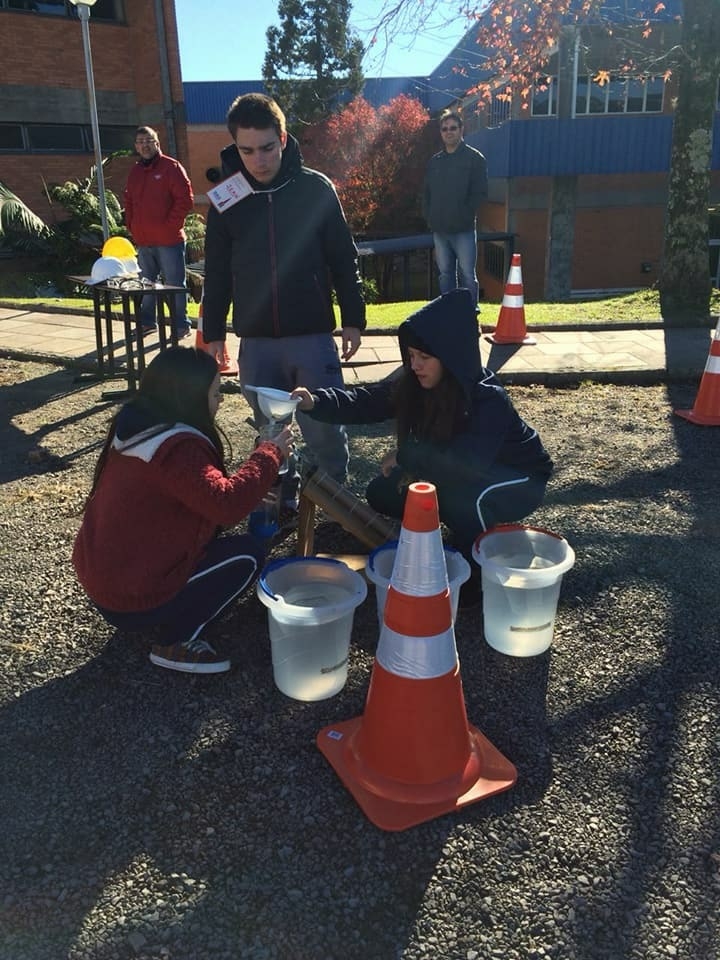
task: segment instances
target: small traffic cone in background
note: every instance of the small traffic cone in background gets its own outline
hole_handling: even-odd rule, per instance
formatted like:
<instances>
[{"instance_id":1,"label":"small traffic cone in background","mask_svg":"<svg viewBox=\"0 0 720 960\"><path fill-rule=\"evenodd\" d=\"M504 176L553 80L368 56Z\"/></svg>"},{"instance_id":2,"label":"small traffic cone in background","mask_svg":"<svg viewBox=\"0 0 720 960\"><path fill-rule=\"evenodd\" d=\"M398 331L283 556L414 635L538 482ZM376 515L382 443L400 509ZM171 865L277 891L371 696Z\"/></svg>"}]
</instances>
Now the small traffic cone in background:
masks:
<instances>
[{"instance_id":1,"label":"small traffic cone in background","mask_svg":"<svg viewBox=\"0 0 720 960\"><path fill-rule=\"evenodd\" d=\"M219 371L222 375L229 375L238 376L239 369L237 360L231 359L228 352L226 341L223 344L223 361L218 363ZM208 352L207 347L203 335L203 295L202 293L198 309L198 315L195 348Z\"/></svg>"},{"instance_id":2,"label":"small traffic cone in background","mask_svg":"<svg viewBox=\"0 0 720 960\"><path fill-rule=\"evenodd\" d=\"M428 482L410 484L364 716L323 728L316 737L319 748L371 822L382 829L400 831L510 788L516 781L516 769L476 728L468 725L454 635L451 602L435 487Z\"/></svg>"},{"instance_id":3,"label":"small traffic cone in background","mask_svg":"<svg viewBox=\"0 0 720 960\"><path fill-rule=\"evenodd\" d=\"M675 414L697 425L720 425L720 319L715 330L706 364L694 405L692 410L674 410Z\"/></svg>"},{"instance_id":4,"label":"small traffic cone in background","mask_svg":"<svg viewBox=\"0 0 720 960\"><path fill-rule=\"evenodd\" d=\"M528 335L525 320L523 289L520 254L513 254L499 316L494 333L487 336L488 340L497 344L536 344L536 340Z\"/></svg>"}]
</instances>

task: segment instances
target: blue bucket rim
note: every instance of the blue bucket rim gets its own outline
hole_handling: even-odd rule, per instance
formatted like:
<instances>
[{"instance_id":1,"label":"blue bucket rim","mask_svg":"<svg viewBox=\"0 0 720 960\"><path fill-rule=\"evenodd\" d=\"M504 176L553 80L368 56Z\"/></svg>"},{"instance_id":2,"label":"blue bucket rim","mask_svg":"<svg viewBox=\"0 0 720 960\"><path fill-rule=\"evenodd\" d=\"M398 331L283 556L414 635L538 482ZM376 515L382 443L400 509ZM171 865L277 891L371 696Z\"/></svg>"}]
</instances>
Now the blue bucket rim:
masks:
<instances>
[{"instance_id":1,"label":"blue bucket rim","mask_svg":"<svg viewBox=\"0 0 720 960\"><path fill-rule=\"evenodd\" d=\"M263 568L257 581L260 588L267 596L276 599L277 594L273 593L267 582L267 577L276 570L286 567L293 563L313 564L317 566L336 567L341 567L349 573L353 579L357 578L361 584L365 582L361 574L355 570L342 560L337 560L333 557L283 557L278 560L272 560Z\"/></svg>"}]
</instances>

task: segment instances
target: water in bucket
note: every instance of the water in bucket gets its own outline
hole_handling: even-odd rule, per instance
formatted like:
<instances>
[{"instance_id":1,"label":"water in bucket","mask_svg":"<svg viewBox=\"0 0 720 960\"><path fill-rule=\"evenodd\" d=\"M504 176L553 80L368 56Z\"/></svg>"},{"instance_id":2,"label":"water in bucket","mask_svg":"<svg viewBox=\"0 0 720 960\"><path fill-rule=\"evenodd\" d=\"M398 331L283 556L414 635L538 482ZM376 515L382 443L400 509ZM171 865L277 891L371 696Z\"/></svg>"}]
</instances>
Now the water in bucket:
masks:
<instances>
[{"instance_id":1,"label":"water in bucket","mask_svg":"<svg viewBox=\"0 0 720 960\"><path fill-rule=\"evenodd\" d=\"M277 687L286 695L302 701L314 701L328 698L341 691L346 682L350 640L355 608L366 598L367 586L363 578L342 562L327 558L292 558L271 563L262 573L257 586L258 597L268 608L268 619L274 679Z\"/></svg>"},{"instance_id":2,"label":"water in bucket","mask_svg":"<svg viewBox=\"0 0 720 960\"><path fill-rule=\"evenodd\" d=\"M395 540L382 545L371 552L366 563L366 576L375 586L378 621L380 629L382 628L388 588L390 584L399 541ZM444 551L451 601L453 622L457 616L460 586L470 578L470 566L461 553L452 547L446 546Z\"/></svg>"},{"instance_id":3,"label":"water in bucket","mask_svg":"<svg viewBox=\"0 0 720 960\"><path fill-rule=\"evenodd\" d=\"M545 651L552 642L557 607L563 574L573 566L575 557L572 549L564 539L547 531L516 525L496 528L476 539L472 556L482 569L484 633L489 645L505 654L522 657L537 655Z\"/></svg>"}]
</instances>

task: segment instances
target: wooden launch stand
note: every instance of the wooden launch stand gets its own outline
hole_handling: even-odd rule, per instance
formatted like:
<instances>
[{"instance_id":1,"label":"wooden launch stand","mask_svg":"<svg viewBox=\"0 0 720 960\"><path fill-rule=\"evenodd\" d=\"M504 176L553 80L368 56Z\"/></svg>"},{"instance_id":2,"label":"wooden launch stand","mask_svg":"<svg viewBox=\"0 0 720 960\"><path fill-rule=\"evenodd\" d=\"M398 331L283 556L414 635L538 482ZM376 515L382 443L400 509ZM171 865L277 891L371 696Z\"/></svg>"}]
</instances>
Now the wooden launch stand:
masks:
<instances>
[{"instance_id":1,"label":"wooden launch stand","mask_svg":"<svg viewBox=\"0 0 720 960\"><path fill-rule=\"evenodd\" d=\"M335 481L325 471L315 470L304 482L300 492L297 537L297 555L305 557L314 555L314 544L316 509L320 509L332 520L336 522L371 550L397 537L397 529L392 523L372 510L369 506ZM355 569L364 569L366 555L344 555L339 558Z\"/></svg>"}]
</instances>

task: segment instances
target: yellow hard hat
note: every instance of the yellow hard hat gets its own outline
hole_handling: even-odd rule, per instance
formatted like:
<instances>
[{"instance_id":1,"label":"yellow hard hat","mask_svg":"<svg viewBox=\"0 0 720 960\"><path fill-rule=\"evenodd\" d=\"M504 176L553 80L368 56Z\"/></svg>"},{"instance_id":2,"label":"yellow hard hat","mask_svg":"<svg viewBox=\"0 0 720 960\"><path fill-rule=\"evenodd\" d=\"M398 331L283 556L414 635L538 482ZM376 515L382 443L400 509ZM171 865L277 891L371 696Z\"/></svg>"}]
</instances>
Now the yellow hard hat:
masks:
<instances>
[{"instance_id":1,"label":"yellow hard hat","mask_svg":"<svg viewBox=\"0 0 720 960\"><path fill-rule=\"evenodd\" d=\"M102 250L102 257L115 257L122 260L135 258L136 252L132 244L127 238L120 236L114 236L105 241Z\"/></svg>"}]
</instances>

